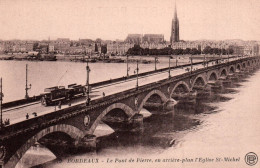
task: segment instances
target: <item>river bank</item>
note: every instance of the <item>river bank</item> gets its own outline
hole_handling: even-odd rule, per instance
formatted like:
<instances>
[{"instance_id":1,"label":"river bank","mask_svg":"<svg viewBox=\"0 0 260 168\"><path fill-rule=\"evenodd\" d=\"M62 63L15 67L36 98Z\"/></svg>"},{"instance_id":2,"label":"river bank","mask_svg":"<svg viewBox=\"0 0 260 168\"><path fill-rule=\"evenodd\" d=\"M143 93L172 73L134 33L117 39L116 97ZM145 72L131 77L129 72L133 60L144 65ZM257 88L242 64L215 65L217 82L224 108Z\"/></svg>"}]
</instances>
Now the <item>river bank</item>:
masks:
<instances>
[{"instance_id":1,"label":"river bank","mask_svg":"<svg viewBox=\"0 0 260 168\"><path fill-rule=\"evenodd\" d=\"M146 64L155 63L155 62L160 63L161 61L166 62L168 62L169 57L174 60L178 59L180 63L183 60L189 59L191 57L195 60L202 60L204 59L209 60L229 57L226 55L221 56L219 55L171 55L141 56L138 55L134 56L112 56L108 57L92 56L91 57L83 55L64 55L58 54L52 55L32 56L27 55L29 54L24 53L24 54L20 53L18 54L4 54L0 55L0 60L6 60L27 61L55 61L76 62L89 62L96 63L94 62L111 63L136 63L137 61L140 63ZM230 55L231 58L234 55Z\"/></svg>"},{"instance_id":2,"label":"river bank","mask_svg":"<svg viewBox=\"0 0 260 168\"><path fill-rule=\"evenodd\" d=\"M0 55L0 60L7 60L26 61L57 61L76 62L89 62L96 63L94 62L113 63L123 63L127 62L127 57L125 56L113 56L107 57L91 56L91 57L83 55L46 55L48 54L38 56L34 55L22 54L6 54L4 55ZM135 56L133 57L129 57L128 60L129 63L133 62L137 62L138 59L139 63L147 64L155 62L154 61L154 59L150 60L145 59L141 58L142 59L136 58Z\"/></svg>"}]
</instances>

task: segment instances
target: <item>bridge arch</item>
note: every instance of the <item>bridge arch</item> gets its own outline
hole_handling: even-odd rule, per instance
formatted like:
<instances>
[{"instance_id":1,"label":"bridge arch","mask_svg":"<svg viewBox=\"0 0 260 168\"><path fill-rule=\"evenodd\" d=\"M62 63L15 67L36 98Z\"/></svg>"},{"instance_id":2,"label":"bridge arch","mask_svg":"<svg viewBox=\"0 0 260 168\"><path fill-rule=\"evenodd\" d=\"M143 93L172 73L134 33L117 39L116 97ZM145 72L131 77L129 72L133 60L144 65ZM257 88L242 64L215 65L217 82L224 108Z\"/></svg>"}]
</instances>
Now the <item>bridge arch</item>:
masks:
<instances>
[{"instance_id":1,"label":"bridge arch","mask_svg":"<svg viewBox=\"0 0 260 168\"><path fill-rule=\"evenodd\" d=\"M218 78L218 76L216 71L214 71L208 74L208 81L216 81Z\"/></svg>"},{"instance_id":2,"label":"bridge arch","mask_svg":"<svg viewBox=\"0 0 260 168\"><path fill-rule=\"evenodd\" d=\"M149 98L153 95L157 95L162 99L160 100L164 103L166 103L168 99L164 93L159 90L152 90L152 91L148 93L142 101L140 105L139 104L138 112L141 111L141 110Z\"/></svg>"},{"instance_id":3,"label":"bridge arch","mask_svg":"<svg viewBox=\"0 0 260 168\"><path fill-rule=\"evenodd\" d=\"M251 60L251 67L254 67L255 63L255 60Z\"/></svg>"},{"instance_id":4,"label":"bridge arch","mask_svg":"<svg viewBox=\"0 0 260 168\"><path fill-rule=\"evenodd\" d=\"M244 62L242 63L242 67L244 70L247 66L246 67L246 62Z\"/></svg>"},{"instance_id":5,"label":"bridge arch","mask_svg":"<svg viewBox=\"0 0 260 168\"><path fill-rule=\"evenodd\" d=\"M101 121L104 117L107 114L114 109L120 109L128 116L126 117L130 117L134 115L135 113L132 108L125 104L121 103L115 103L109 106L104 110L103 111L95 120L88 132L89 134L93 134L96 128Z\"/></svg>"},{"instance_id":6,"label":"bridge arch","mask_svg":"<svg viewBox=\"0 0 260 168\"><path fill-rule=\"evenodd\" d=\"M192 88L191 91L195 85L199 83L200 86L201 82L204 87L207 83L207 81L204 75L200 74L201 75L198 75L195 79L192 84Z\"/></svg>"},{"instance_id":7,"label":"bridge arch","mask_svg":"<svg viewBox=\"0 0 260 168\"><path fill-rule=\"evenodd\" d=\"M242 67L242 66L239 62L236 67L236 71L240 71Z\"/></svg>"},{"instance_id":8,"label":"bridge arch","mask_svg":"<svg viewBox=\"0 0 260 168\"><path fill-rule=\"evenodd\" d=\"M247 62L247 66L250 66L251 65L251 61L248 60Z\"/></svg>"},{"instance_id":9,"label":"bridge arch","mask_svg":"<svg viewBox=\"0 0 260 168\"><path fill-rule=\"evenodd\" d=\"M226 77L227 75L228 74L226 69L224 68L220 70L220 75L218 76L222 77Z\"/></svg>"},{"instance_id":10,"label":"bridge arch","mask_svg":"<svg viewBox=\"0 0 260 168\"><path fill-rule=\"evenodd\" d=\"M15 153L9 160L5 165L5 167L7 167L14 168L19 161L29 148L42 138L47 135L53 133L57 132L61 132L66 134L70 136L72 138L76 140L79 140L84 137L84 133L79 129L71 125L63 124L59 124L57 125L51 126L40 131L36 134L27 140Z\"/></svg>"},{"instance_id":11,"label":"bridge arch","mask_svg":"<svg viewBox=\"0 0 260 168\"><path fill-rule=\"evenodd\" d=\"M182 91L189 92L190 92L190 88L188 84L187 83L183 81L180 81L176 84L175 85L171 92L170 97L170 99L177 88L181 88L184 90Z\"/></svg>"},{"instance_id":12,"label":"bridge arch","mask_svg":"<svg viewBox=\"0 0 260 168\"><path fill-rule=\"evenodd\" d=\"M234 74L236 69L232 64L229 68L229 70L228 74Z\"/></svg>"}]
</instances>

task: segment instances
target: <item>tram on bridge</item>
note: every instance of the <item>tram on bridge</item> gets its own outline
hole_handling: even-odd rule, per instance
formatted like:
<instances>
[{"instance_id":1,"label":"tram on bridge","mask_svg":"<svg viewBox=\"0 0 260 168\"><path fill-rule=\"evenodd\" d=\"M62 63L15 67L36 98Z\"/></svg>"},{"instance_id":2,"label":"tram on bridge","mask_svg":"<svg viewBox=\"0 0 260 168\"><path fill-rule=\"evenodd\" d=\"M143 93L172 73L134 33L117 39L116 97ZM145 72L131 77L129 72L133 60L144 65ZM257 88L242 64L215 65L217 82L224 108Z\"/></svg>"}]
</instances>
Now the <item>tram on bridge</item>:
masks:
<instances>
[{"instance_id":1,"label":"tram on bridge","mask_svg":"<svg viewBox=\"0 0 260 168\"><path fill-rule=\"evenodd\" d=\"M51 105L56 103L57 102L62 102L66 100L71 100L71 99L79 96L83 96L86 94L86 90L85 86L75 84L71 84L66 88L63 86L58 86L47 88L44 89L44 93L41 94L41 104L45 106Z\"/></svg>"}]
</instances>

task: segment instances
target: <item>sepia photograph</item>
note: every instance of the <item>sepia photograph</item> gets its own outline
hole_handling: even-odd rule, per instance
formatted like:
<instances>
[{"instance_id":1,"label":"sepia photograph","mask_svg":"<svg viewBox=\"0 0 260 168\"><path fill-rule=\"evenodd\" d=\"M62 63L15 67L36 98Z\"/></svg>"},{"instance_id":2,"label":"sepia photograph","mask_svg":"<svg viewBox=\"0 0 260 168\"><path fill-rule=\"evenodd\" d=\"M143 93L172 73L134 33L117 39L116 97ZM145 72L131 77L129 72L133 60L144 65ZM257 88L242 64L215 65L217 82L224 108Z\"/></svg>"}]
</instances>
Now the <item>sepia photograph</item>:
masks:
<instances>
[{"instance_id":1,"label":"sepia photograph","mask_svg":"<svg viewBox=\"0 0 260 168\"><path fill-rule=\"evenodd\" d=\"M260 0L254 0L47 0L0 0L0 168L122 168L256 168L260 167L260 73Z\"/></svg>"}]
</instances>

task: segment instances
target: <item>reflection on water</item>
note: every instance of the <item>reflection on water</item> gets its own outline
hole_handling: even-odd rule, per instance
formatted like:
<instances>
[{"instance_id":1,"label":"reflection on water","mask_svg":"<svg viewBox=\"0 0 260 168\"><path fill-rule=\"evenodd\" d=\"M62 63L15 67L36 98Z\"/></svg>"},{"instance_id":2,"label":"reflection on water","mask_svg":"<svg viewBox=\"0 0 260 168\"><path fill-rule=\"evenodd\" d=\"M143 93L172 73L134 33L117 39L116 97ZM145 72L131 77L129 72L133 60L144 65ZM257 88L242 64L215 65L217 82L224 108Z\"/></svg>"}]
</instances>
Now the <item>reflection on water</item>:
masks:
<instances>
[{"instance_id":1,"label":"reflection on water","mask_svg":"<svg viewBox=\"0 0 260 168\"><path fill-rule=\"evenodd\" d=\"M40 145L36 145L38 146L32 146L21 159L16 166L16 168L24 168L28 167L45 163L49 161L51 161L55 159L56 158L49 150L44 147Z\"/></svg>"},{"instance_id":2,"label":"reflection on water","mask_svg":"<svg viewBox=\"0 0 260 168\"><path fill-rule=\"evenodd\" d=\"M66 158L93 157L101 157L108 156L112 157L133 156L167 156L171 157L182 156L189 157L208 156L217 157L221 152L229 156L244 156L244 153L251 151L260 152L256 146L260 146L259 135L255 133L260 131L259 116L259 110L260 98L256 91L259 87L260 83L260 72L258 71L253 75L237 82L233 82L229 87L222 87L216 92L211 92L208 97L202 96L198 96L193 103L188 103L178 104L173 111L164 115L151 115L147 110L143 109L144 119L144 131L142 135L138 135L129 133L117 133L103 123L98 126L95 135L98 136L96 153L88 153L70 156L62 159L62 163L57 163L57 160L53 160L55 157L47 152L47 150L41 147L30 149L23 158L19 164L19 166L29 167L35 165L39 165L36 167L50 167L52 168L73 166L66 163ZM85 167L86 165L77 164L77 167ZM46 162L52 159L52 161L41 165L42 161ZM192 167L192 164L185 167ZM248 144L249 140L252 143ZM41 152L41 157L38 156Z\"/></svg>"}]
</instances>

